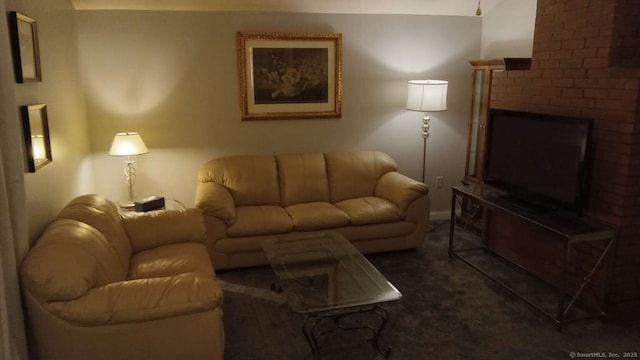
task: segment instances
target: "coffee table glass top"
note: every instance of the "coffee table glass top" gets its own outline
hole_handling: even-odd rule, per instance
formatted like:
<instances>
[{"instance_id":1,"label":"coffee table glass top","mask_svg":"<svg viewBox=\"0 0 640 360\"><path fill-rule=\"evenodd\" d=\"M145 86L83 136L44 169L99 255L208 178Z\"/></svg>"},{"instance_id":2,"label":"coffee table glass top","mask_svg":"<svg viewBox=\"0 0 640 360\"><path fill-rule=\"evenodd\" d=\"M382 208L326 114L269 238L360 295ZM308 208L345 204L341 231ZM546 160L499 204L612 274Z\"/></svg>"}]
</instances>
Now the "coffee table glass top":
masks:
<instances>
[{"instance_id":1,"label":"coffee table glass top","mask_svg":"<svg viewBox=\"0 0 640 360\"><path fill-rule=\"evenodd\" d=\"M299 313L313 313L381 303L400 299L402 295L351 243L338 233L329 232L321 234L288 236L264 241L263 247L284 293L292 309Z\"/></svg>"}]
</instances>

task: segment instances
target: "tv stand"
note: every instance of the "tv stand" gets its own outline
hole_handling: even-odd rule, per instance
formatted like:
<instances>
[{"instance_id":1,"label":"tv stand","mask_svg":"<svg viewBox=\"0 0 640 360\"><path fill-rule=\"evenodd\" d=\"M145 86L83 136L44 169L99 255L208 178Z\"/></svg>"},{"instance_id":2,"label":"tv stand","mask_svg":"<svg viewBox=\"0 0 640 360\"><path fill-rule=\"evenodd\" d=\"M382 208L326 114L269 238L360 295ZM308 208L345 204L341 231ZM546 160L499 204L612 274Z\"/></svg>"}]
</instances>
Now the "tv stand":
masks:
<instances>
[{"instance_id":1,"label":"tv stand","mask_svg":"<svg viewBox=\"0 0 640 360\"><path fill-rule=\"evenodd\" d=\"M513 195L507 193L502 195L491 195L490 198L491 201L497 204L502 204L505 206L524 213L549 214L558 210L554 208L543 204L537 203L528 202L517 197Z\"/></svg>"},{"instance_id":2,"label":"tv stand","mask_svg":"<svg viewBox=\"0 0 640 360\"><path fill-rule=\"evenodd\" d=\"M598 307L593 313L575 318L567 316L587 285L595 280L594 274L605 262L609 267L612 263L613 251L610 251L615 243L617 233L612 227L572 213L536 211L529 207L518 204L505 197L503 192L483 184L473 184L452 187L450 234L448 252L450 258L458 258L547 316L555 322L559 331L567 323L585 319L602 318L606 316L609 270L601 280L603 291L602 298ZM471 199L480 205L481 212L496 211L501 212L549 232L554 240L558 242L558 248L563 248L561 270L559 282L553 286L557 297L557 306L555 312L545 309L535 302L528 299L510 286L476 264L463 254L481 251L485 253L490 253L528 272L529 270L498 254L492 250L486 235L486 229L482 229L480 246L462 247L457 247L455 243L456 212L457 204L465 200ZM568 268L569 256L575 243L600 241L604 242L601 252L597 257L595 264L581 277L582 282L572 295L568 282ZM509 241L518 241L518 238L510 238ZM486 219L485 213L482 219ZM588 264L586 268L592 265Z\"/></svg>"}]
</instances>

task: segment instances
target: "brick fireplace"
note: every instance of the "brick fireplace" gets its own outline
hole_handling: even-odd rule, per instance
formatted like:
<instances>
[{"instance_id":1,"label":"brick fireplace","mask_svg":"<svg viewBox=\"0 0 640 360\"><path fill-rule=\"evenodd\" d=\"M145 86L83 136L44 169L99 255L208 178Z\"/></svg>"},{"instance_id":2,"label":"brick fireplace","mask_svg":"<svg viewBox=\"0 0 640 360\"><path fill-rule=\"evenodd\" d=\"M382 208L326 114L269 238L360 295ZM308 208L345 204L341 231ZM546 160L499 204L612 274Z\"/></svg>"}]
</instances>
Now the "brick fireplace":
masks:
<instances>
[{"instance_id":1,"label":"brick fireplace","mask_svg":"<svg viewBox=\"0 0 640 360\"><path fill-rule=\"evenodd\" d=\"M615 225L619 232L611 283L610 308L612 315L620 316L629 312L640 316L640 201L640 28L637 21L640 17L640 0L538 0L531 69L494 72L490 107L589 118L594 119L593 143L594 151L587 215Z\"/></svg>"}]
</instances>

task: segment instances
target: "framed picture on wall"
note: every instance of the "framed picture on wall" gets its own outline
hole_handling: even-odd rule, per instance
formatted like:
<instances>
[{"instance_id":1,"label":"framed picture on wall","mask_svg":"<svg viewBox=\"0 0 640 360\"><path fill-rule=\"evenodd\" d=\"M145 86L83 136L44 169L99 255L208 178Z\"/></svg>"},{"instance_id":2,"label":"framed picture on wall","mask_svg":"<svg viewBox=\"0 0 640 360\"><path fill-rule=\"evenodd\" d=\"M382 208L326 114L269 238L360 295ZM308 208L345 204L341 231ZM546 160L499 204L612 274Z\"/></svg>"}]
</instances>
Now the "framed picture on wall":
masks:
<instances>
[{"instance_id":1,"label":"framed picture on wall","mask_svg":"<svg viewBox=\"0 0 640 360\"><path fill-rule=\"evenodd\" d=\"M42 78L41 73L39 52L37 31L36 20L22 14L15 12L9 12L9 23L15 76L17 83L32 82L39 82Z\"/></svg>"},{"instance_id":2,"label":"framed picture on wall","mask_svg":"<svg viewBox=\"0 0 640 360\"><path fill-rule=\"evenodd\" d=\"M308 119L317 118L340 118L342 109L342 35L338 33L290 33L268 32L238 32L237 41L241 118L243 120Z\"/></svg>"},{"instance_id":3,"label":"framed picture on wall","mask_svg":"<svg viewBox=\"0 0 640 360\"><path fill-rule=\"evenodd\" d=\"M51 147L50 143L49 128L46 106L45 104L35 104L33 105L21 106L21 113L25 146L26 159L29 172L35 172L52 161Z\"/></svg>"}]
</instances>

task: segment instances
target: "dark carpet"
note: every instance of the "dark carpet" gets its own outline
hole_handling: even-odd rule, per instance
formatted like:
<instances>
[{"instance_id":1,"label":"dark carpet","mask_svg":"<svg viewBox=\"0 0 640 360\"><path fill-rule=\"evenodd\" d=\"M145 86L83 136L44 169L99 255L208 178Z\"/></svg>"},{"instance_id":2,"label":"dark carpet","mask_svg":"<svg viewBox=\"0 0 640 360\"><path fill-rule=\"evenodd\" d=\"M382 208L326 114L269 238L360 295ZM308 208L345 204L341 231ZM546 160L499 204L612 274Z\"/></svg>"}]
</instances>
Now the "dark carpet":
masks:
<instances>
[{"instance_id":1,"label":"dark carpet","mask_svg":"<svg viewBox=\"0 0 640 360\"><path fill-rule=\"evenodd\" d=\"M391 317L381 337L381 345L391 345L390 359L414 360L425 359L558 359L612 357L615 353L621 358L637 358L640 354L640 325L630 322L589 320L565 325L559 333L552 321L480 274L458 259L450 259L447 254L449 221L433 222L434 229L419 250L366 255L369 261L401 291L403 296L402 300L384 305ZM312 359L311 351L301 331L304 317L291 311L282 295L268 290L275 279L269 266L222 271L218 275L225 293L224 306L224 323L226 334L226 360L283 360ZM338 330L322 338L321 347L321 359L345 360L380 359L368 340L371 336L366 330L348 331ZM516 284L520 291L528 292L542 302L548 301L535 281L529 282L517 277ZM456 235L471 243L478 237L472 232L456 231ZM494 270L504 272L503 277L508 278L517 272L511 267L496 266Z\"/></svg>"}]
</instances>

